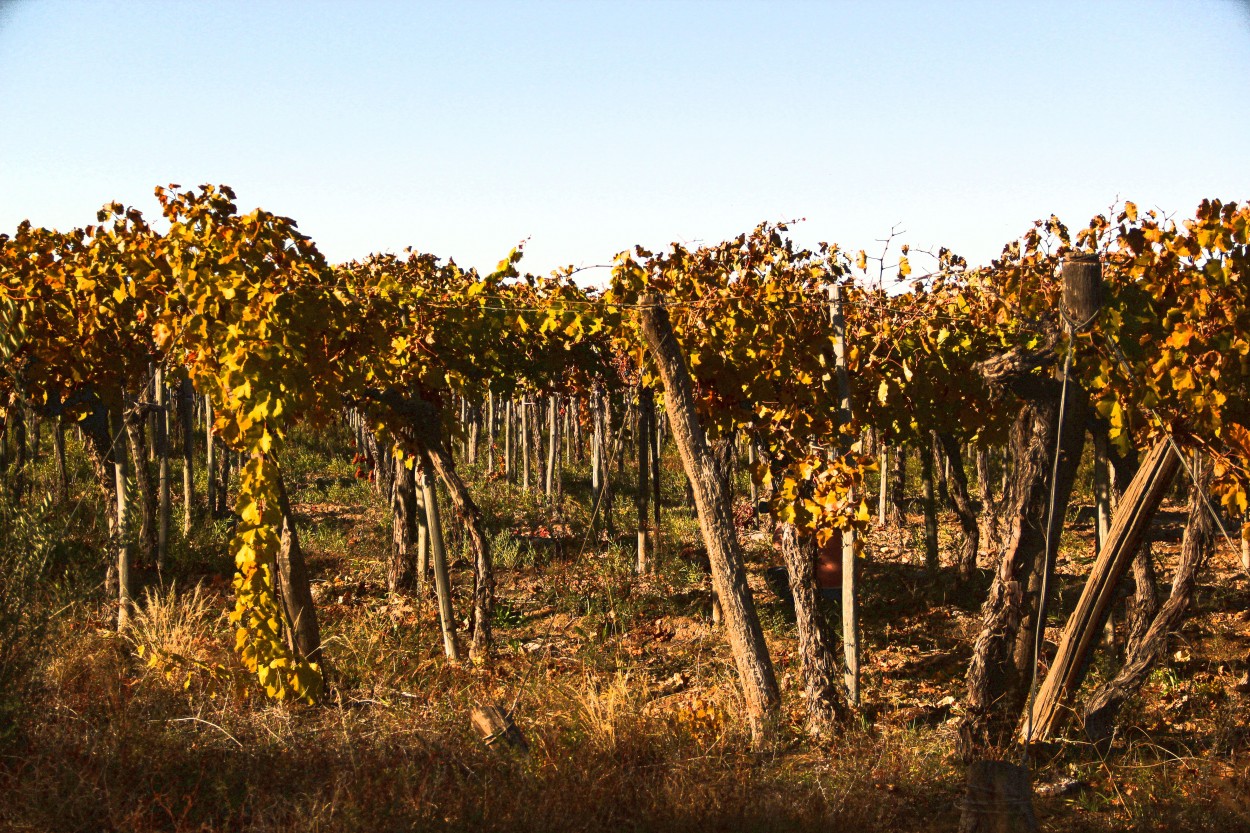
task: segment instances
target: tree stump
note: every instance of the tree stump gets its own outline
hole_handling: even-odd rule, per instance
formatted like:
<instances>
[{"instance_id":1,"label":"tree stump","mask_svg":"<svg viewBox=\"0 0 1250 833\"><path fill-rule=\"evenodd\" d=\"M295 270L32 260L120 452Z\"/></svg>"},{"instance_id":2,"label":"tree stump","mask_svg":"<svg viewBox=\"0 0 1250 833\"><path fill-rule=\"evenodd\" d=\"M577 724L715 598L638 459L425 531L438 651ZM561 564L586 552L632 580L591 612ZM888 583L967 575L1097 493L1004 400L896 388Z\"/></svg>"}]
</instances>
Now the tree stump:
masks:
<instances>
[{"instance_id":1,"label":"tree stump","mask_svg":"<svg viewBox=\"0 0 1250 833\"><path fill-rule=\"evenodd\" d=\"M1003 760L978 760L969 765L966 793L959 833L1035 833L1039 828L1033 808L1029 772L1027 768Z\"/></svg>"},{"instance_id":2,"label":"tree stump","mask_svg":"<svg viewBox=\"0 0 1250 833\"><path fill-rule=\"evenodd\" d=\"M523 753L528 751L528 745L512 718L496 705L489 705L472 710L471 723L488 747L495 748L501 741L507 747Z\"/></svg>"}]
</instances>

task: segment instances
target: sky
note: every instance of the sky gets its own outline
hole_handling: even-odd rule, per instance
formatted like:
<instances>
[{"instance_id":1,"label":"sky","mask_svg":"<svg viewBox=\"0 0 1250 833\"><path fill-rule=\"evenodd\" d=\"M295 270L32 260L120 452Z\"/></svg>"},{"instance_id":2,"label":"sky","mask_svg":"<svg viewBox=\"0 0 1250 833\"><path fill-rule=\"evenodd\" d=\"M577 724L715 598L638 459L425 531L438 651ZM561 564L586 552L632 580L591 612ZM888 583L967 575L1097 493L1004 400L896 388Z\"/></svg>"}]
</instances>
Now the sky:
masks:
<instances>
[{"instance_id":1,"label":"sky","mask_svg":"<svg viewBox=\"0 0 1250 833\"><path fill-rule=\"evenodd\" d=\"M619 250L725 240L764 222L801 219L792 232L804 246L825 241L877 253L892 229L916 249L949 247L975 264L986 262L1037 219L1054 213L1075 228L1122 198L1184 218L1203 197L1250 200L1250 2L1147 2L622 2L139 2L0 0L0 232L22 221L63 229L92 222L98 206L117 199L155 217L157 184L229 183L245 211L257 206L295 219L333 262L412 247L487 270L524 240L528 272L608 263ZM587 283L606 279L606 270L589 269Z\"/></svg>"}]
</instances>

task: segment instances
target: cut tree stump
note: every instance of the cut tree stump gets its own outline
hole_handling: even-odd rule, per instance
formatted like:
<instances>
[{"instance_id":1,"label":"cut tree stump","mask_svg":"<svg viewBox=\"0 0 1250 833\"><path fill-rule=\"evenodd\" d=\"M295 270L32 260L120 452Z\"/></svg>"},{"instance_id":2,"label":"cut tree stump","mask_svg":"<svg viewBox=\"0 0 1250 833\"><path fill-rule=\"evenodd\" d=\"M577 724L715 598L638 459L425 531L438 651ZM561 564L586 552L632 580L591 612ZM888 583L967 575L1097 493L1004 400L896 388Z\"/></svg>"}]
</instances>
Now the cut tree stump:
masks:
<instances>
[{"instance_id":1,"label":"cut tree stump","mask_svg":"<svg viewBox=\"0 0 1250 833\"><path fill-rule=\"evenodd\" d=\"M1034 833L1039 829L1033 806L1029 772L1026 767L1000 760L978 760L969 765L967 790L959 833Z\"/></svg>"},{"instance_id":2,"label":"cut tree stump","mask_svg":"<svg viewBox=\"0 0 1250 833\"><path fill-rule=\"evenodd\" d=\"M473 709L471 716L471 721L474 728L488 747L496 748L501 742L507 747L523 753L529 750L528 744L511 717L495 704Z\"/></svg>"}]
</instances>

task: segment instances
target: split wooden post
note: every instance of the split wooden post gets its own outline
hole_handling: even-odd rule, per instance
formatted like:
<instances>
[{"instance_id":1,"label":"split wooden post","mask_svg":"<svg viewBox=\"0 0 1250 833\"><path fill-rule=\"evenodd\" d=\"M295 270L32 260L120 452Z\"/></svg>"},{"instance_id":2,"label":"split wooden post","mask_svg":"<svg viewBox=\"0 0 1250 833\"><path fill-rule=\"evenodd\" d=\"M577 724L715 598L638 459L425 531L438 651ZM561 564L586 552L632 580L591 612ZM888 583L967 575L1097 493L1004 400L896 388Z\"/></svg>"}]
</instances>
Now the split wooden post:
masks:
<instances>
[{"instance_id":1,"label":"split wooden post","mask_svg":"<svg viewBox=\"0 0 1250 833\"><path fill-rule=\"evenodd\" d=\"M1027 742L1046 739L1056 728L1065 711L1059 707L1078 689L1084 674L1088 657L1097 639L1117 586L1127 570L1146 530L1180 465L1180 461L1166 437L1154 445L1117 506L1107 538L1088 577L1080 598L1065 627L1056 656L1034 702L1031 717L1021 729L1021 740Z\"/></svg>"},{"instance_id":2,"label":"split wooden post","mask_svg":"<svg viewBox=\"0 0 1250 833\"><path fill-rule=\"evenodd\" d=\"M842 634L846 668L844 678L850 704L857 707L860 702L860 673L859 664L857 572L856 553L857 546L856 531L851 527L842 532ZM853 418L853 412L846 356L846 337L841 286L834 285L831 289L831 321L834 332L834 348L835 368L839 391L840 424L849 423ZM847 496L853 506L859 496L852 490Z\"/></svg>"}]
</instances>

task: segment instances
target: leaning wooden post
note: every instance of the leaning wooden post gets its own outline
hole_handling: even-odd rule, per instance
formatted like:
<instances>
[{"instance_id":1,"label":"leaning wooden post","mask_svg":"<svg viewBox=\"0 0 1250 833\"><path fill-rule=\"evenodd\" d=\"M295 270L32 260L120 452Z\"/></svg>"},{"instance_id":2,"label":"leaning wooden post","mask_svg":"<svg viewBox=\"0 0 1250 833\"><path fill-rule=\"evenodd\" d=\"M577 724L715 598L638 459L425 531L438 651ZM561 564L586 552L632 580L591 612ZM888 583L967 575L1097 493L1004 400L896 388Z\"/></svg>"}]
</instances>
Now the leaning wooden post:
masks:
<instances>
[{"instance_id":1,"label":"leaning wooden post","mask_svg":"<svg viewBox=\"0 0 1250 833\"><path fill-rule=\"evenodd\" d=\"M1034 702L1030 718L1021 729L1021 739L1026 742L1045 739L1055 730L1066 712L1061 706L1079 686L1118 585L1130 565L1144 535L1181 463L1166 437L1154 445L1117 506L1107 538L1088 577L1080 598L1065 627L1056 656Z\"/></svg>"},{"instance_id":2,"label":"leaning wooden post","mask_svg":"<svg viewBox=\"0 0 1250 833\"><path fill-rule=\"evenodd\" d=\"M456 638L455 621L451 600L451 591L438 500L430 465L421 458L418 474L420 489L425 510L431 560L433 568L441 629L446 657L457 662L460 658L460 649Z\"/></svg>"},{"instance_id":3,"label":"leaning wooden post","mask_svg":"<svg viewBox=\"0 0 1250 833\"><path fill-rule=\"evenodd\" d=\"M856 548L856 530L847 527L842 534L842 630L845 661L845 681L850 705L857 707L860 703L859 679L858 604ZM840 424L848 424L854 419L846 357L846 331L841 285L832 287L831 317L834 334L834 355L839 394ZM848 495L851 506L855 506L858 496L853 489Z\"/></svg>"},{"instance_id":4,"label":"leaning wooden post","mask_svg":"<svg viewBox=\"0 0 1250 833\"><path fill-rule=\"evenodd\" d=\"M661 296L651 292L643 297L640 312L643 338L656 363L664 388L666 410L683 465L693 489L702 536L708 552L714 588L722 607L725 628L743 688L753 737L758 744L771 735L771 724L780 700L774 671L747 582L726 486L718 475L715 460L697 418L690 374Z\"/></svg>"}]
</instances>

